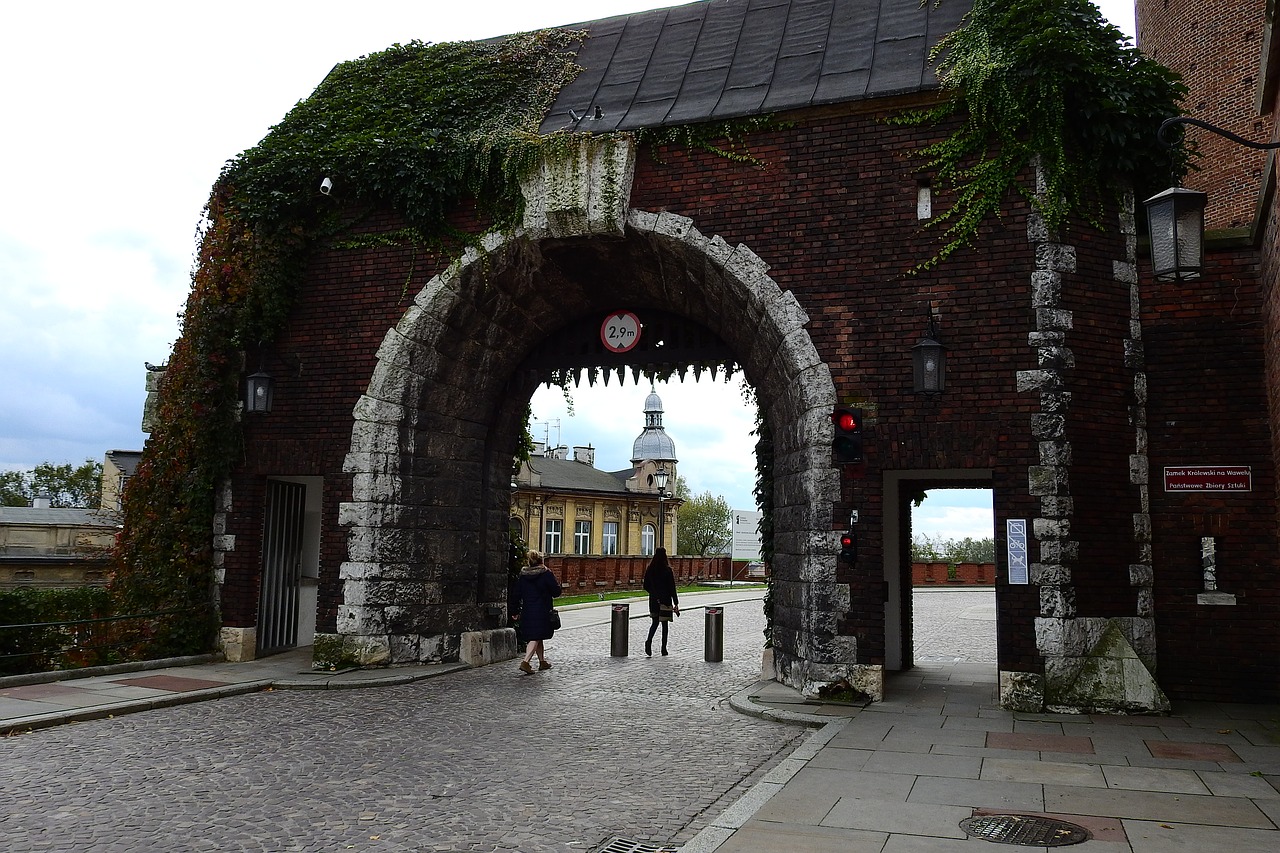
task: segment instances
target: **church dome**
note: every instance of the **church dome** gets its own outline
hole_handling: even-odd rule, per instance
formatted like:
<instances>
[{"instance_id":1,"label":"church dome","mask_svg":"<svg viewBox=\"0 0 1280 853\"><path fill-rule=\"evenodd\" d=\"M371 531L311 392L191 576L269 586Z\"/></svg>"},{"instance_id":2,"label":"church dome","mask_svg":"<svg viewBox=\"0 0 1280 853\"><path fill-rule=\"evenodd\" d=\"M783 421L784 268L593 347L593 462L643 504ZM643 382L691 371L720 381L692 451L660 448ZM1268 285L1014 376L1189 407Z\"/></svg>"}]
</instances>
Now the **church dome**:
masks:
<instances>
[{"instance_id":1,"label":"church dome","mask_svg":"<svg viewBox=\"0 0 1280 853\"><path fill-rule=\"evenodd\" d=\"M655 392L651 392L646 399L644 408L645 418L645 428L633 443L632 462L656 461L677 462L677 458L673 440L666 434L662 424L662 415L663 411L661 399Z\"/></svg>"}]
</instances>

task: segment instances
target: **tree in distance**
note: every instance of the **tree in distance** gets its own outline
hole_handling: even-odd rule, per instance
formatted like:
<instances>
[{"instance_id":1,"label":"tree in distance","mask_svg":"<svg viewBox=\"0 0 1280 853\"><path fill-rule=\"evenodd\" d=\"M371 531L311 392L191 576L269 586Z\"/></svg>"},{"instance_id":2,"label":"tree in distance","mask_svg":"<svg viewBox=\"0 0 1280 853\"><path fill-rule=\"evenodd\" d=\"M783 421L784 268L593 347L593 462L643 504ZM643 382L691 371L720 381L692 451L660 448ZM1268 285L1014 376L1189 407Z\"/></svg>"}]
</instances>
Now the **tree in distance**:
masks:
<instances>
[{"instance_id":1,"label":"tree in distance","mask_svg":"<svg viewBox=\"0 0 1280 853\"><path fill-rule=\"evenodd\" d=\"M687 497L677 511L677 550L679 554L703 556L724 553L732 541L731 526L732 512L723 496L714 496L708 491L698 495Z\"/></svg>"},{"instance_id":2,"label":"tree in distance","mask_svg":"<svg viewBox=\"0 0 1280 853\"><path fill-rule=\"evenodd\" d=\"M44 462L27 471L0 471L0 506L29 506L34 497L45 496L50 497L50 506L56 508L94 508L98 506L101 492L102 463L87 460L77 468L68 463L60 465Z\"/></svg>"}]
</instances>

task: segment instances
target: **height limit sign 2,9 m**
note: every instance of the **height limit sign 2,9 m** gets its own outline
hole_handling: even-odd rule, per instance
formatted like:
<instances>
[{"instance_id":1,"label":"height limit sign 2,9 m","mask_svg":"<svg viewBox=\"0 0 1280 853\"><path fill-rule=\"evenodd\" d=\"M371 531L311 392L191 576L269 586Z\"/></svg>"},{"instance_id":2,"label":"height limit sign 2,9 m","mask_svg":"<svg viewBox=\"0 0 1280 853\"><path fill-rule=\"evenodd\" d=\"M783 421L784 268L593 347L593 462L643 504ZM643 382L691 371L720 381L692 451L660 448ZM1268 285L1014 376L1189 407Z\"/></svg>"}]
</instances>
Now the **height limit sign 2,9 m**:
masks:
<instances>
[{"instance_id":1,"label":"height limit sign 2,9 m","mask_svg":"<svg viewBox=\"0 0 1280 853\"><path fill-rule=\"evenodd\" d=\"M636 346L640 338L641 326L639 319L634 313L627 311L618 311L607 316L602 324L600 333L602 343L607 350L616 353L623 353L627 352Z\"/></svg>"}]
</instances>

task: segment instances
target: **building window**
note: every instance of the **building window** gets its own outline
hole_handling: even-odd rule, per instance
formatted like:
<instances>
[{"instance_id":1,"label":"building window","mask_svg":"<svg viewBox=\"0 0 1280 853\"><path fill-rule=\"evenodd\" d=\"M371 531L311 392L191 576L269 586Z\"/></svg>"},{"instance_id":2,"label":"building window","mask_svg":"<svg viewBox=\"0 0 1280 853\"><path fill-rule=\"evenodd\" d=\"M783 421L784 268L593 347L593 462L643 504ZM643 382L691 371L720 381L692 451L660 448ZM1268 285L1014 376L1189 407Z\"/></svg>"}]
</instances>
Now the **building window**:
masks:
<instances>
[{"instance_id":1,"label":"building window","mask_svg":"<svg viewBox=\"0 0 1280 853\"><path fill-rule=\"evenodd\" d=\"M557 554L562 552L562 538L563 534L562 521L558 519L549 519L545 522L544 537L544 552L547 554Z\"/></svg>"},{"instance_id":2,"label":"building window","mask_svg":"<svg viewBox=\"0 0 1280 853\"><path fill-rule=\"evenodd\" d=\"M931 182L927 179L920 179L917 184L917 219L922 221L932 219L933 215L932 210L932 193Z\"/></svg>"},{"instance_id":3,"label":"building window","mask_svg":"<svg viewBox=\"0 0 1280 853\"><path fill-rule=\"evenodd\" d=\"M601 553L604 555L616 555L618 552L618 522L604 522L602 534L602 549Z\"/></svg>"},{"instance_id":4,"label":"building window","mask_svg":"<svg viewBox=\"0 0 1280 853\"><path fill-rule=\"evenodd\" d=\"M578 521L575 523L574 544L574 553L578 555L586 555L590 554L591 541L591 522L587 521Z\"/></svg>"},{"instance_id":5,"label":"building window","mask_svg":"<svg viewBox=\"0 0 1280 853\"><path fill-rule=\"evenodd\" d=\"M522 519L516 516L512 516L509 521L509 529L512 534L524 540L524 524Z\"/></svg>"},{"instance_id":6,"label":"building window","mask_svg":"<svg viewBox=\"0 0 1280 853\"><path fill-rule=\"evenodd\" d=\"M655 529L653 525L649 524L645 524L642 529L641 534L641 552L643 556L652 556L655 552Z\"/></svg>"}]
</instances>

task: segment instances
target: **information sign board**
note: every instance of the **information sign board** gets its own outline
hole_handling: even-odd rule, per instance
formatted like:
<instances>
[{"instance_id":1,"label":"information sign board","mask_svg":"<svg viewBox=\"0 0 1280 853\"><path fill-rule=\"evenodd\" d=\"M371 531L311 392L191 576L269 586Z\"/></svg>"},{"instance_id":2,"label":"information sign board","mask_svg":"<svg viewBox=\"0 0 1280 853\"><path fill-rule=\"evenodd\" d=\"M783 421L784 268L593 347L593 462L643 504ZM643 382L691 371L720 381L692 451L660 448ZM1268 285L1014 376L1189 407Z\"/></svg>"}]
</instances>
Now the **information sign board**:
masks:
<instances>
[{"instance_id":1,"label":"information sign board","mask_svg":"<svg viewBox=\"0 0 1280 853\"><path fill-rule=\"evenodd\" d=\"M1164 487L1166 492L1251 492L1251 466L1173 466L1164 468Z\"/></svg>"}]
</instances>

